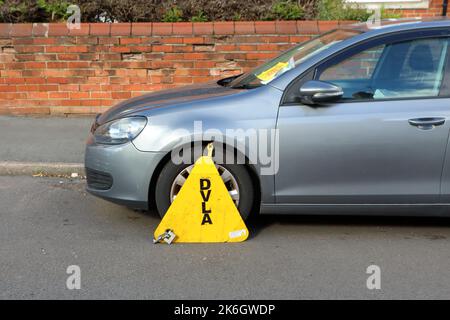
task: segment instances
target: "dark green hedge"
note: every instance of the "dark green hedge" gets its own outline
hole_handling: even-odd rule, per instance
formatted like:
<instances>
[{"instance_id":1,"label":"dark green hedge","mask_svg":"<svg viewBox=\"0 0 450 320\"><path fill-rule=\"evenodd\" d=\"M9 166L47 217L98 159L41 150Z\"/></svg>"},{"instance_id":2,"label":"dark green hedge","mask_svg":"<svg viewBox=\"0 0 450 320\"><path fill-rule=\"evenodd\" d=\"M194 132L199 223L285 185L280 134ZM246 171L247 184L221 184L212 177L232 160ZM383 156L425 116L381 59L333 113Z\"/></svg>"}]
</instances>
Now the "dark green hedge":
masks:
<instances>
[{"instance_id":1,"label":"dark green hedge","mask_svg":"<svg viewBox=\"0 0 450 320\"><path fill-rule=\"evenodd\" d=\"M187 21L197 22L201 21L240 20L280 20L323 19L364 20L368 17L366 10L343 8L343 0L176 0L44 0L0 0L0 22L50 22L63 21L67 16L67 8L71 3L80 6L82 22L149 22L164 21L168 22Z\"/></svg>"}]
</instances>

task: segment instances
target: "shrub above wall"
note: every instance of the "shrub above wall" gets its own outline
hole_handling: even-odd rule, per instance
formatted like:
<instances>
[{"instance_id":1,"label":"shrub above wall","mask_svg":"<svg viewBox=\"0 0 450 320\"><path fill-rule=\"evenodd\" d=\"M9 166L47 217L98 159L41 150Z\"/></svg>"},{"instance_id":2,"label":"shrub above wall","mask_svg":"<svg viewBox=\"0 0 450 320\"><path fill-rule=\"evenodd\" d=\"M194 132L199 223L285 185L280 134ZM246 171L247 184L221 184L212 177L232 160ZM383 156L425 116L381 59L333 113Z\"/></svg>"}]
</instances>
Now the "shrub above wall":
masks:
<instances>
[{"instance_id":1,"label":"shrub above wall","mask_svg":"<svg viewBox=\"0 0 450 320\"><path fill-rule=\"evenodd\" d=\"M263 20L291 20L305 18L314 18L318 0L251 0L247 1L235 0L107 0L0 0L0 22L52 22L66 18L67 7L72 4L79 5L81 12L81 21L86 22L152 22L211 21Z\"/></svg>"},{"instance_id":2,"label":"shrub above wall","mask_svg":"<svg viewBox=\"0 0 450 320\"><path fill-rule=\"evenodd\" d=\"M65 24L0 24L0 114L89 114L102 112L124 99L163 89L204 82L248 71L294 45L310 39L313 35L333 29L346 22L328 21L261 21L257 22L153 23L83 23L80 29L68 30Z\"/></svg>"},{"instance_id":3,"label":"shrub above wall","mask_svg":"<svg viewBox=\"0 0 450 320\"><path fill-rule=\"evenodd\" d=\"M22 23L27 22L55 22L64 20L68 17L67 10L68 6L74 4L79 6L81 13L81 21L86 22L177 22L188 21L195 22L218 21L256 21L279 20L302 20L309 19L332 20L354 20L365 21L371 15L366 10L354 4L347 6L344 0L201 0L69 0L0 0L0 22Z\"/></svg>"},{"instance_id":4,"label":"shrub above wall","mask_svg":"<svg viewBox=\"0 0 450 320\"><path fill-rule=\"evenodd\" d=\"M355 0L244 0L0 0L0 22L22 23L33 22L59 22L64 21L68 18L67 10L68 6L74 4L79 6L81 13L81 22L182 22L235 21L299 20L352 20L365 21L371 14L362 3ZM376 2L383 7L384 3L390 10L382 10L382 17L389 18L424 16L439 16L442 12L443 0L429 0L428 7L415 8L416 6L399 5L397 9L392 9L392 1L387 1Z\"/></svg>"}]
</instances>

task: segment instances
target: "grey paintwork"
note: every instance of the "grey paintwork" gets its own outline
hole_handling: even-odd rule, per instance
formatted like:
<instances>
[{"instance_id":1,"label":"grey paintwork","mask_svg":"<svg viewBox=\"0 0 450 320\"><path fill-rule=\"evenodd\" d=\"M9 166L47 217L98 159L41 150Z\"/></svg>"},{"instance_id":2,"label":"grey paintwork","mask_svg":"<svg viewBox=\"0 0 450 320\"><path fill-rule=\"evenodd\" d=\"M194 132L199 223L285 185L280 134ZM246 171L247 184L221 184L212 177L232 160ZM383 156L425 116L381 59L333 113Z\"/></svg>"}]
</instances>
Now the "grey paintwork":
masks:
<instances>
[{"instance_id":1,"label":"grey paintwork","mask_svg":"<svg viewBox=\"0 0 450 320\"><path fill-rule=\"evenodd\" d=\"M116 201L146 208L149 197L149 187L155 169L178 142L180 138L173 130L183 128L189 135L194 136L194 121L202 121L203 129L215 128L224 132L229 128L280 129L280 171L274 176L258 176L261 189L261 213L355 213L363 209L365 213L388 213L391 209L408 214L422 214L428 206L441 207L450 202L450 161L445 153L449 135L449 122L432 130L421 130L409 124L407 119L425 117L450 117L450 99L434 99L387 102L371 102L369 107L364 103L349 103L320 108L314 108L305 105L279 106L285 89L293 80L324 59L348 47L367 39L388 33L419 28L450 27L448 19L440 21L400 24L369 31L334 45L302 63L299 67L287 72L269 84L252 90L238 90L220 86L216 82L154 93L126 101L109 110L98 118L98 125L128 115L142 115L148 118L148 125L134 141L123 146L99 146L90 137L86 150L86 167L112 173L114 180L113 189L106 191L88 190L95 194ZM252 169L258 173L260 168L255 164ZM436 214L442 214L443 210L431 210Z\"/></svg>"}]
</instances>

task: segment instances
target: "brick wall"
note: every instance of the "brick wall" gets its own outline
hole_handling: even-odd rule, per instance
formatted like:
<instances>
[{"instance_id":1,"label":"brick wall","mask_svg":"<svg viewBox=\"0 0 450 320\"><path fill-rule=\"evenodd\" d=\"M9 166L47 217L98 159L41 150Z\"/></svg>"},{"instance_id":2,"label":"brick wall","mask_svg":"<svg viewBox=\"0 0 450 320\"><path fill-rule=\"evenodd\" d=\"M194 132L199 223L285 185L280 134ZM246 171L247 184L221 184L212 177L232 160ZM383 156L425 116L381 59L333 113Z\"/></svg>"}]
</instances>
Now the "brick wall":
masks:
<instances>
[{"instance_id":1,"label":"brick wall","mask_svg":"<svg viewBox=\"0 0 450 320\"><path fill-rule=\"evenodd\" d=\"M325 21L261 21L257 22L154 23L119 23L115 24L99 23L82 24L81 29L68 30L65 24L0 24L0 114L87 114L98 113L125 99L162 89L208 81L247 71L294 45L307 40L313 36L349 22ZM436 16L442 13L442 0L431 0L429 10L402 10L403 16Z\"/></svg>"},{"instance_id":2,"label":"brick wall","mask_svg":"<svg viewBox=\"0 0 450 320\"><path fill-rule=\"evenodd\" d=\"M400 13L403 17L430 17L441 16L442 14L442 8L443 0L430 0L429 7L430 8L424 9L414 9L392 10L386 10L388 11L392 11L396 13ZM449 5L447 16L450 12L450 3Z\"/></svg>"},{"instance_id":3,"label":"brick wall","mask_svg":"<svg viewBox=\"0 0 450 320\"><path fill-rule=\"evenodd\" d=\"M101 112L122 100L157 90L207 81L247 71L295 44L308 40L311 36L337 27L340 22L292 21L288 22L226 22L204 23L156 23L82 24L81 30L68 30L64 24L0 24L0 114L88 114Z\"/></svg>"}]
</instances>

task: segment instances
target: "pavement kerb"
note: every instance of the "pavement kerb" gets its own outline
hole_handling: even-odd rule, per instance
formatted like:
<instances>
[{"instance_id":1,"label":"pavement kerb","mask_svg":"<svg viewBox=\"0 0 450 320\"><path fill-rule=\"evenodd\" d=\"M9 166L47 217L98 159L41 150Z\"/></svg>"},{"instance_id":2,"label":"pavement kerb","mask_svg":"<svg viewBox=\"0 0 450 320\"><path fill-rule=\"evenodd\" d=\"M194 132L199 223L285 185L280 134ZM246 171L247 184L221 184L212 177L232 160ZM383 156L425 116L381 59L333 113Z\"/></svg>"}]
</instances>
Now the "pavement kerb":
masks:
<instances>
[{"instance_id":1,"label":"pavement kerb","mask_svg":"<svg viewBox=\"0 0 450 320\"><path fill-rule=\"evenodd\" d=\"M5 161L0 161L0 175L44 175L56 176L61 175L66 175L71 176L72 174L76 174L79 176L85 176L85 171L84 164L80 163L47 162L27 162Z\"/></svg>"}]
</instances>

